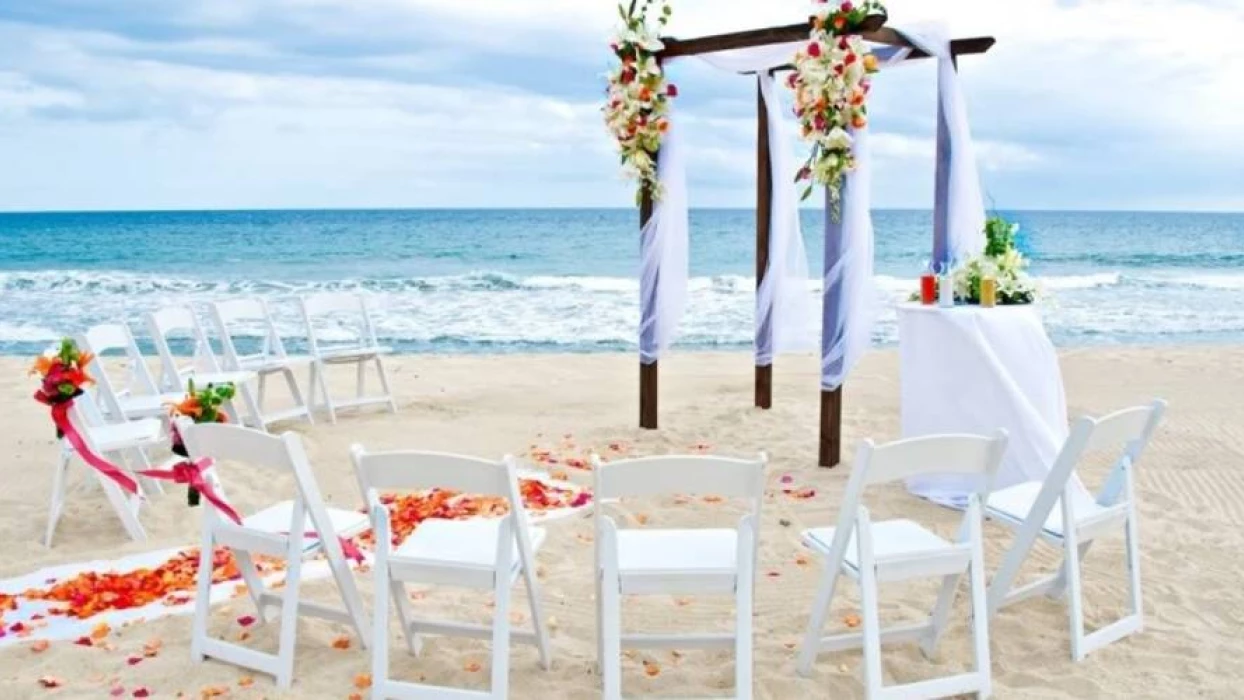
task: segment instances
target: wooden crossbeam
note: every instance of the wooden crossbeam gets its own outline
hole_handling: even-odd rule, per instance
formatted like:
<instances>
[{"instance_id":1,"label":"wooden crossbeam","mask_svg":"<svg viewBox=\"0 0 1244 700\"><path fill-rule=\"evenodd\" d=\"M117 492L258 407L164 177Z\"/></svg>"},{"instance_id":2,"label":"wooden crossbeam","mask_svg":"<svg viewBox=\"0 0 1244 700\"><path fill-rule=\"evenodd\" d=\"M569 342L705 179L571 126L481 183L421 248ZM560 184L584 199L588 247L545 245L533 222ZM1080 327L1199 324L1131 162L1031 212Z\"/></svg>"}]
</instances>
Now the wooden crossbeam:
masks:
<instances>
[{"instance_id":1,"label":"wooden crossbeam","mask_svg":"<svg viewBox=\"0 0 1244 700\"><path fill-rule=\"evenodd\" d=\"M673 38L662 38L665 48L657 54L659 59L666 60L679 57L792 42L807 38L812 26L812 20L796 24L708 36L684 40ZM873 15L862 22L859 28L861 33L867 35L883 28L886 18L881 15Z\"/></svg>"}]
</instances>

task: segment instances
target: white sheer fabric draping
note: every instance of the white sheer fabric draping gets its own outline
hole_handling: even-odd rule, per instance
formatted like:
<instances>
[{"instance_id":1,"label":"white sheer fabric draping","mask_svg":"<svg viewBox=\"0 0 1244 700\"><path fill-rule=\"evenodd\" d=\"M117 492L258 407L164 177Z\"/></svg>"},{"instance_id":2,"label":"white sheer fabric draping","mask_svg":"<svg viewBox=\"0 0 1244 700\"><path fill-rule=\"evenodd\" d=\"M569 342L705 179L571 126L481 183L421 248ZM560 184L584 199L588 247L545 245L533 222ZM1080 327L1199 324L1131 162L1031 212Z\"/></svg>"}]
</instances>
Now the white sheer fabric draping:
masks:
<instances>
[{"instance_id":1,"label":"white sheer fabric draping","mask_svg":"<svg viewBox=\"0 0 1244 700\"><path fill-rule=\"evenodd\" d=\"M985 243L984 228L985 212L977 164L969 126L966 104L950 47L950 36L945 26L933 24L894 28L914 45L937 59L939 100L947 125L951 143L948 213L948 232L947 251L950 261L960 261L984 251Z\"/></svg>"},{"instance_id":2,"label":"white sheer fabric draping","mask_svg":"<svg viewBox=\"0 0 1244 700\"><path fill-rule=\"evenodd\" d=\"M735 73L756 73L767 116L772 188L768 267L757 291L755 361L758 366L771 366L775 354L812 347L813 339L807 332L812 300L809 288L809 265L800 223L799 200L795 179L798 169L792 150L792 138L788 123L793 119L783 105L772 69L789 64L796 51L803 46L804 41L785 44L704 54L701 58L712 66Z\"/></svg>"},{"instance_id":3,"label":"white sheer fabric draping","mask_svg":"<svg viewBox=\"0 0 1244 700\"><path fill-rule=\"evenodd\" d=\"M856 168L846 175L840 205L840 221L835 223L829 218L826 223L826 256L823 283L823 314L821 376L822 390L832 391L841 386L854 365L870 346L872 331L877 318L878 304L874 275L874 233L871 215L871 155L868 129L852 130ZM827 201L827 218L831 215Z\"/></svg>"},{"instance_id":4,"label":"white sheer fabric draping","mask_svg":"<svg viewBox=\"0 0 1244 700\"><path fill-rule=\"evenodd\" d=\"M869 348L879 309L874 273L874 232L871 214L872 170L869 129L853 130L856 168L846 175L840 207L840 222L826 221L825 260L823 282L822 350L821 367L822 388L830 392L841 386L857 361ZM908 49L877 51L884 68L906 60Z\"/></svg>"},{"instance_id":5,"label":"white sheer fabric draping","mask_svg":"<svg viewBox=\"0 0 1244 700\"><path fill-rule=\"evenodd\" d=\"M658 174L664 193L655 203L653 214L641 231L641 267L640 284L641 296L640 357L643 364L654 363L675 339L687 304L689 268L689 221L686 170L680 130L671 114L671 127L664 137L658 163Z\"/></svg>"}]
</instances>

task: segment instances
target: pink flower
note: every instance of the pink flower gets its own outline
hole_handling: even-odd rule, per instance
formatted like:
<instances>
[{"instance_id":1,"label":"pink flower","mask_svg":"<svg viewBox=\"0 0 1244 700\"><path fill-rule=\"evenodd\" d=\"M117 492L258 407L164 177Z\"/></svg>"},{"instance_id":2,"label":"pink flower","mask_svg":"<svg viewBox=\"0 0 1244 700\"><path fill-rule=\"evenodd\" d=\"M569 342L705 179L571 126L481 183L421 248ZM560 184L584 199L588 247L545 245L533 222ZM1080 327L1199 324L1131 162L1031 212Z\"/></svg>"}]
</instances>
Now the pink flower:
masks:
<instances>
[{"instance_id":1,"label":"pink flower","mask_svg":"<svg viewBox=\"0 0 1244 700\"><path fill-rule=\"evenodd\" d=\"M792 89L796 88L798 83L798 74L793 72L788 75L787 82L788 86Z\"/></svg>"},{"instance_id":2,"label":"pink flower","mask_svg":"<svg viewBox=\"0 0 1244 700\"><path fill-rule=\"evenodd\" d=\"M678 96L679 92L676 84L671 83L667 86L666 91L667 96L674 98Z\"/></svg>"},{"instance_id":3,"label":"pink flower","mask_svg":"<svg viewBox=\"0 0 1244 700\"><path fill-rule=\"evenodd\" d=\"M823 115L817 115L814 121L814 125L815 129L819 131L823 131L826 129L827 123Z\"/></svg>"},{"instance_id":4,"label":"pink flower","mask_svg":"<svg viewBox=\"0 0 1244 700\"><path fill-rule=\"evenodd\" d=\"M813 58L819 58L822 53L821 47L819 43L814 41L810 43L807 49L808 55Z\"/></svg>"},{"instance_id":5,"label":"pink flower","mask_svg":"<svg viewBox=\"0 0 1244 700\"><path fill-rule=\"evenodd\" d=\"M841 8L841 12L850 12L855 8L850 0L847 0L842 3Z\"/></svg>"}]
</instances>

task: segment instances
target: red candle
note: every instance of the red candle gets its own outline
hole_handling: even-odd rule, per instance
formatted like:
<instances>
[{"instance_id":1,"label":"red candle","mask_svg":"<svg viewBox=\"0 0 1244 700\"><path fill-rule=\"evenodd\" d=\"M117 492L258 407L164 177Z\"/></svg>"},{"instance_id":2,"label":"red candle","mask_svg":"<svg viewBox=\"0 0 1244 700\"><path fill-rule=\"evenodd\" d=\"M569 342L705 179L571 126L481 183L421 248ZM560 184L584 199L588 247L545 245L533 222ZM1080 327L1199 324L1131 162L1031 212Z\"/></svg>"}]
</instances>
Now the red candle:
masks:
<instances>
[{"instance_id":1,"label":"red candle","mask_svg":"<svg viewBox=\"0 0 1244 700\"><path fill-rule=\"evenodd\" d=\"M921 303L925 305L933 305L936 301L937 294L936 285L936 278L932 273L922 275L920 280L921 284Z\"/></svg>"}]
</instances>

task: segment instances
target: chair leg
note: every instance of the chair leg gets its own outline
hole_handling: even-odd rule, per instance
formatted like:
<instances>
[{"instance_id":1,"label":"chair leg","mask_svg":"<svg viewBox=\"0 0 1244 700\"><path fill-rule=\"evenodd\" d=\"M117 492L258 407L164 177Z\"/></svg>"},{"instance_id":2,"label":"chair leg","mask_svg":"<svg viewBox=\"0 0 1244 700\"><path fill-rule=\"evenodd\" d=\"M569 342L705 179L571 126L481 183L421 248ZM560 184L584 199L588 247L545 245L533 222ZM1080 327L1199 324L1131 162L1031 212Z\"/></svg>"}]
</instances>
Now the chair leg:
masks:
<instances>
[{"instance_id":1,"label":"chair leg","mask_svg":"<svg viewBox=\"0 0 1244 700\"><path fill-rule=\"evenodd\" d=\"M975 668L980 680L978 698L989 698L992 693L992 676L989 634L987 592L985 577L983 549L983 529L976 501L972 505L973 512L969 513L971 531L972 557L970 565L971 609Z\"/></svg>"},{"instance_id":2,"label":"chair leg","mask_svg":"<svg viewBox=\"0 0 1244 700\"><path fill-rule=\"evenodd\" d=\"M292 546L287 564L286 582L282 597L278 652L278 669L276 681L279 688L287 690L292 686L293 670L297 637L298 615L302 561L301 552L296 552Z\"/></svg>"},{"instance_id":3,"label":"chair leg","mask_svg":"<svg viewBox=\"0 0 1244 700\"><path fill-rule=\"evenodd\" d=\"M208 524L204 523L200 547L199 566L196 579L196 594L192 625L191 657L194 662L201 662L205 659L204 644L207 638L207 623L210 610L210 592L212 584L214 541Z\"/></svg>"},{"instance_id":4,"label":"chair leg","mask_svg":"<svg viewBox=\"0 0 1244 700\"><path fill-rule=\"evenodd\" d=\"M748 700L752 699L753 683L753 603L754 564L748 557L740 557L736 590L735 654L736 658L735 675L735 697L739 700Z\"/></svg>"},{"instance_id":5,"label":"chair leg","mask_svg":"<svg viewBox=\"0 0 1244 700\"><path fill-rule=\"evenodd\" d=\"M950 611L958 589L962 573L945 576L932 614L930 618L930 629L928 635L921 641L921 651L926 659L931 659L948 621Z\"/></svg>"},{"instance_id":6,"label":"chair leg","mask_svg":"<svg viewBox=\"0 0 1244 700\"><path fill-rule=\"evenodd\" d=\"M365 397L365 380L366 358L360 358L356 364L356 398L361 399Z\"/></svg>"},{"instance_id":7,"label":"chair leg","mask_svg":"<svg viewBox=\"0 0 1244 700\"><path fill-rule=\"evenodd\" d=\"M314 424L312 407L306 401L295 376L291 369L286 368L280 371L286 381L289 392L293 399L296 406L303 409L305 418L309 424Z\"/></svg>"},{"instance_id":8,"label":"chair leg","mask_svg":"<svg viewBox=\"0 0 1244 700\"><path fill-rule=\"evenodd\" d=\"M125 459L125 466L132 475L139 471L149 470L151 467L150 461L145 451L142 448L136 447L127 451L129 457ZM143 477L137 477L146 489L162 495L166 492L160 480ZM136 468L131 468L130 459L133 458L133 466Z\"/></svg>"},{"instance_id":9,"label":"chair leg","mask_svg":"<svg viewBox=\"0 0 1244 700\"><path fill-rule=\"evenodd\" d=\"M388 402L391 412L397 413L397 405L389 381L388 376L381 357L378 354L374 359L377 369L379 380L385 396L388 398Z\"/></svg>"},{"instance_id":10,"label":"chair leg","mask_svg":"<svg viewBox=\"0 0 1244 700\"><path fill-rule=\"evenodd\" d=\"M509 663L510 649L510 624L509 615L512 585L509 574L511 570L510 557L506 555L509 551L509 543L506 542L505 553L500 557L495 575L496 583L494 587L494 613L492 641L491 697L497 700L505 700L508 696Z\"/></svg>"},{"instance_id":11,"label":"chair leg","mask_svg":"<svg viewBox=\"0 0 1244 700\"><path fill-rule=\"evenodd\" d=\"M421 654L422 643L421 638L412 624L413 616L409 604L408 592L404 583L400 581L393 581L390 588L393 600L398 613L399 621L402 626L403 636L406 641L408 652L413 656L417 657Z\"/></svg>"},{"instance_id":12,"label":"chair leg","mask_svg":"<svg viewBox=\"0 0 1244 700\"><path fill-rule=\"evenodd\" d=\"M262 410L262 404L256 397L248 383L242 383L238 388L250 417L250 423L257 429L267 433L267 425ZM262 384L262 377L258 380Z\"/></svg>"},{"instance_id":13,"label":"chair leg","mask_svg":"<svg viewBox=\"0 0 1244 700\"><path fill-rule=\"evenodd\" d=\"M1125 531L1132 611L1138 618L1138 623L1137 633L1143 628L1143 601L1142 597L1139 546L1139 533L1132 475L1129 466L1125 478L1128 507Z\"/></svg>"},{"instance_id":14,"label":"chair leg","mask_svg":"<svg viewBox=\"0 0 1244 700\"><path fill-rule=\"evenodd\" d=\"M1085 657L1086 653L1083 647L1084 635L1082 586L1080 562L1078 554L1078 547L1075 539L1074 530L1069 529L1069 537L1064 543L1064 566L1067 573L1069 588L1068 602L1071 650L1073 660L1080 661Z\"/></svg>"},{"instance_id":15,"label":"chair leg","mask_svg":"<svg viewBox=\"0 0 1244 700\"><path fill-rule=\"evenodd\" d=\"M805 677L811 676L813 665L820 649L821 636L830 610L840 571L835 563L828 562L820 583L807 629L797 662L798 673Z\"/></svg>"},{"instance_id":16,"label":"chair leg","mask_svg":"<svg viewBox=\"0 0 1244 700\"><path fill-rule=\"evenodd\" d=\"M551 651L548 630L545 623L536 572L532 570L532 562L523 562L523 569L524 577L540 659L540 665L545 670L549 670L551 666Z\"/></svg>"},{"instance_id":17,"label":"chair leg","mask_svg":"<svg viewBox=\"0 0 1244 700\"><path fill-rule=\"evenodd\" d=\"M327 410L331 424L336 424L337 420L336 413L332 398L329 392L327 381L327 365L317 361L312 363L312 370L311 368L313 382L317 381L324 399L324 404ZM314 409L314 401L312 401L309 408Z\"/></svg>"},{"instance_id":18,"label":"chair leg","mask_svg":"<svg viewBox=\"0 0 1244 700\"><path fill-rule=\"evenodd\" d=\"M388 630L389 626L388 611L391 581L387 558L381 548L378 548L377 558L373 569L374 601L371 659L372 689L372 697L387 698L385 689L388 683L389 649ZM399 583L398 587L404 593L404 588ZM409 630L403 630L409 635Z\"/></svg>"},{"instance_id":19,"label":"chair leg","mask_svg":"<svg viewBox=\"0 0 1244 700\"><path fill-rule=\"evenodd\" d=\"M261 625L269 622L268 609L263 600L263 595L267 590L250 553L243 550L235 550L234 555L241 575L246 585L248 594L256 608L258 621Z\"/></svg>"},{"instance_id":20,"label":"chair leg","mask_svg":"<svg viewBox=\"0 0 1244 700\"><path fill-rule=\"evenodd\" d=\"M602 642L601 661L601 671L604 700L621 700L621 621L619 581L615 563L607 560L604 569L604 579L601 583L600 621Z\"/></svg>"},{"instance_id":21,"label":"chair leg","mask_svg":"<svg viewBox=\"0 0 1244 700\"><path fill-rule=\"evenodd\" d=\"M52 492L49 507L48 520L45 535L44 544L47 549L51 547L55 529L62 514L65 503L65 490L66 480L70 458L70 453L61 447L58 463L53 474Z\"/></svg>"},{"instance_id":22,"label":"chair leg","mask_svg":"<svg viewBox=\"0 0 1244 700\"><path fill-rule=\"evenodd\" d=\"M878 587L873 559L870 528L865 516L857 526L857 542L859 550L860 591L862 612L864 671L867 698L879 698L883 690L883 680L881 660L881 631L879 619Z\"/></svg>"}]
</instances>

